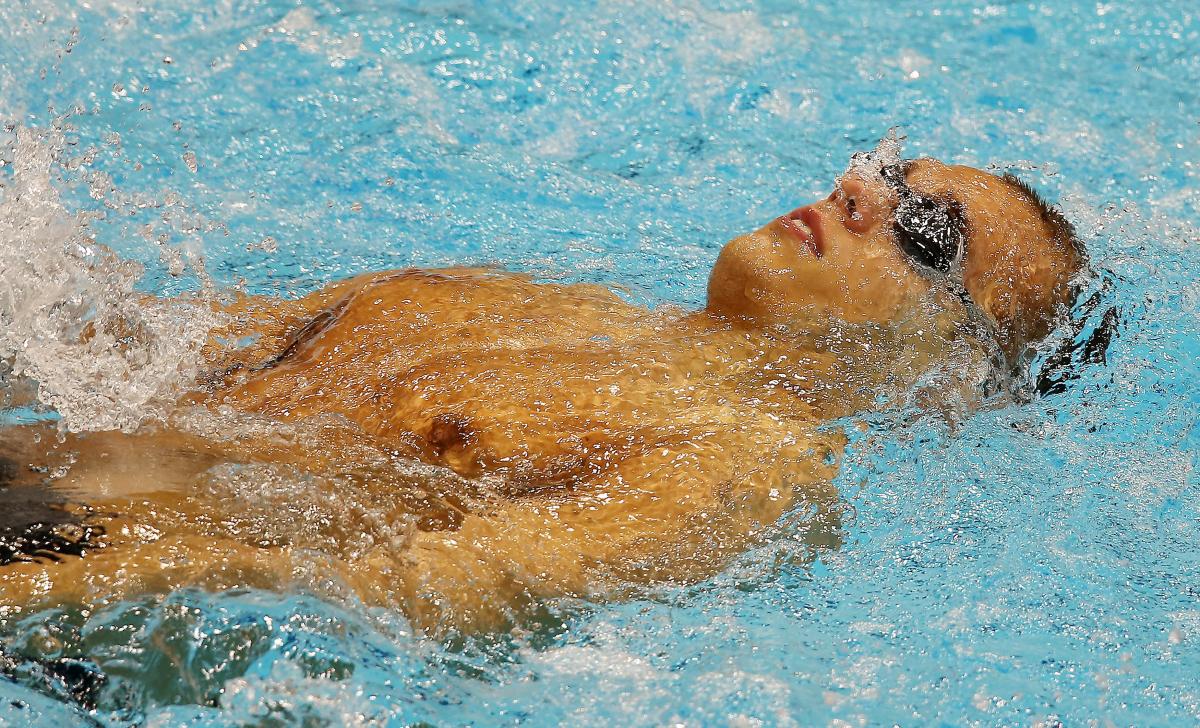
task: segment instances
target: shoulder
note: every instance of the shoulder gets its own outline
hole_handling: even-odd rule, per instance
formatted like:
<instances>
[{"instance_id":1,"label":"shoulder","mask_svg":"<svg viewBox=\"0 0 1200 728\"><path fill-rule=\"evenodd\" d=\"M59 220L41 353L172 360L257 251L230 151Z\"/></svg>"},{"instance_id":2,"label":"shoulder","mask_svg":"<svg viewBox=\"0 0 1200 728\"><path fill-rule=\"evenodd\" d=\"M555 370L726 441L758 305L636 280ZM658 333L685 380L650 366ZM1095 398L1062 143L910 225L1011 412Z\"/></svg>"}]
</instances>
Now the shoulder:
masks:
<instances>
[{"instance_id":1,"label":"shoulder","mask_svg":"<svg viewBox=\"0 0 1200 728\"><path fill-rule=\"evenodd\" d=\"M363 274L332 285L326 289L326 298L332 301L368 291L372 298L423 300L448 304L456 300L501 305L549 303L597 304L608 306L624 304L610 288L596 284L539 282L528 273L512 272L490 267L450 267L446 268L412 268Z\"/></svg>"}]
</instances>

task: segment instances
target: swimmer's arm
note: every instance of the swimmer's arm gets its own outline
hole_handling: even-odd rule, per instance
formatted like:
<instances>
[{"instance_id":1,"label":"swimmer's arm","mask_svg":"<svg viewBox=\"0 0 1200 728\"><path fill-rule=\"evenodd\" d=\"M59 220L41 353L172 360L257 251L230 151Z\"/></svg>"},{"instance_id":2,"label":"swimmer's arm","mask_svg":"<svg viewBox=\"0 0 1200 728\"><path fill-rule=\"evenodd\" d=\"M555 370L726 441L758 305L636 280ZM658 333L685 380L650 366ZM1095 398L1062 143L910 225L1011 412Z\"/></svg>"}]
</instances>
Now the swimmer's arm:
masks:
<instances>
[{"instance_id":1,"label":"swimmer's arm","mask_svg":"<svg viewBox=\"0 0 1200 728\"><path fill-rule=\"evenodd\" d=\"M772 529L782 516L803 500L825 505L834 498L829 482L835 469L826 456L838 443L816 442L778 454L766 465L719 456L706 443L690 443L629 458L616 470L587 484L588 497L556 503L548 501L516 503L486 517L469 516L457 532L420 533L411 547L411 565L395 587L404 592L387 600L402 602L414 624L435 633L452 628L469 631L494 630L513 623L543 600L562 596L604 600L629 592L634 585L656 582L689 583L711 576ZM754 443L764 449L740 451L746 454L770 452L767 443ZM733 448L720 448L717 453L738 452Z\"/></svg>"}]
</instances>

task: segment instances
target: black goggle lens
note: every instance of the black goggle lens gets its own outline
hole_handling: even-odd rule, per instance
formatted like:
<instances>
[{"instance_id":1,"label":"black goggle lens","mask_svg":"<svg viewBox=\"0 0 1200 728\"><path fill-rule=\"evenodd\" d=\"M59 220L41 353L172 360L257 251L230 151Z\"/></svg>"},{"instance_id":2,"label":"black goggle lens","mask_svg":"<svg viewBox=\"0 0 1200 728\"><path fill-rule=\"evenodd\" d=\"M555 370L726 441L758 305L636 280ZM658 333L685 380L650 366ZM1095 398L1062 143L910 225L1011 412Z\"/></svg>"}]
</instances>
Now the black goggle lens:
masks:
<instances>
[{"instance_id":1,"label":"black goggle lens","mask_svg":"<svg viewBox=\"0 0 1200 728\"><path fill-rule=\"evenodd\" d=\"M902 251L918 264L944 273L948 272L961 255L965 241L965 218L960 206L952 201L948 203L915 192L906 184L904 167L900 165L890 165L881 170L882 179L898 194L900 200L893 217L893 226L897 242Z\"/></svg>"}]
</instances>

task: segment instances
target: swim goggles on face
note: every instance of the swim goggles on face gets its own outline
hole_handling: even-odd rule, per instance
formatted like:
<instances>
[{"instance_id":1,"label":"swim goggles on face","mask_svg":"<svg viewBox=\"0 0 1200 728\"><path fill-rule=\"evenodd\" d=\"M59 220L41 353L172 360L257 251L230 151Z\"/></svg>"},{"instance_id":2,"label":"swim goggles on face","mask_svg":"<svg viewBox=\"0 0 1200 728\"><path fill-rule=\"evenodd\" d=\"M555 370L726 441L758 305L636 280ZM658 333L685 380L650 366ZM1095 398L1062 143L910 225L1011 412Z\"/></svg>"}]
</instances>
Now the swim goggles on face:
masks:
<instances>
[{"instance_id":1,"label":"swim goggles on face","mask_svg":"<svg viewBox=\"0 0 1200 728\"><path fill-rule=\"evenodd\" d=\"M967 222L962 205L953 199L941 200L916 192L909 187L906 179L909 163L885 165L879 172L883 180L897 195L900 200L892 216L896 241L901 250L916 264L943 273L948 273L960 263L965 253Z\"/></svg>"}]
</instances>

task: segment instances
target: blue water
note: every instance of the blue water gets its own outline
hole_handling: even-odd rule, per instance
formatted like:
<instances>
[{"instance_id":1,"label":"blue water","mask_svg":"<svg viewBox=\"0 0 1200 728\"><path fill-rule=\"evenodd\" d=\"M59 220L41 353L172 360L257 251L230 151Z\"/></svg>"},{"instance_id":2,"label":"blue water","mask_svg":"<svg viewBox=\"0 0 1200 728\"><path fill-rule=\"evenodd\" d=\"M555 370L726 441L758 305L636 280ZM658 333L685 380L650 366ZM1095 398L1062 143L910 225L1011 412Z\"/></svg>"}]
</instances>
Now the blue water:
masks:
<instances>
[{"instance_id":1,"label":"blue water","mask_svg":"<svg viewBox=\"0 0 1200 728\"><path fill-rule=\"evenodd\" d=\"M718 578L689 588L662 589L635 603L583 606L554 628L473 645L441 645L413 635L399 615L295 594L179 592L90 614L50 613L0 618L0 640L10 654L82 657L109 677L89 718L106 725L645 724L721 725L1018 724L1184 725L1200 720L1200 479L1197 472L1200 341L1200 13L1190 0L1150 3L798 2L553 2L217 0L198 10L189 2L23 0L0 7L0 119L42 128L69 110L71 157L95 148L82 168L60 170L62 195L73 211L105 211L81 177L103 170L123 196L120 210L90 225L100 241L149 267L143 288L167 294L198 286L198 275L170 276L161 249L200 253L216 286L294 295L355 271L488 262L548 279L613 284L638 303L701 305L707 273L723 241L828 190L849 157L897 125L908 137L906 153L1016 171L1061 204L1081 230L1121 324L1104 363L1085 368L1064 394L986 409L954 427L932 418L864 417L838 480L844 511L840 546L815 548L786 539L746 554ZM0 722L82 723L85 714L28 665L0 687Z\"/></svg>"}]
</instances>

